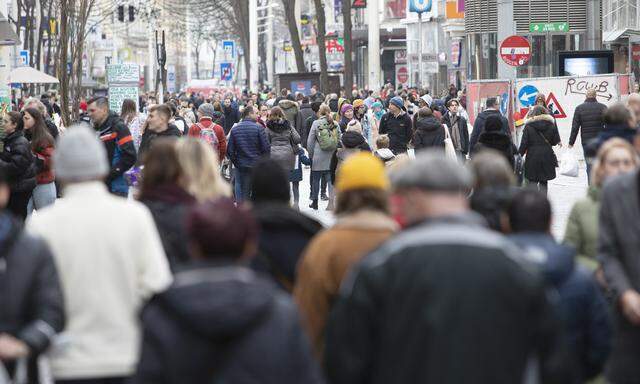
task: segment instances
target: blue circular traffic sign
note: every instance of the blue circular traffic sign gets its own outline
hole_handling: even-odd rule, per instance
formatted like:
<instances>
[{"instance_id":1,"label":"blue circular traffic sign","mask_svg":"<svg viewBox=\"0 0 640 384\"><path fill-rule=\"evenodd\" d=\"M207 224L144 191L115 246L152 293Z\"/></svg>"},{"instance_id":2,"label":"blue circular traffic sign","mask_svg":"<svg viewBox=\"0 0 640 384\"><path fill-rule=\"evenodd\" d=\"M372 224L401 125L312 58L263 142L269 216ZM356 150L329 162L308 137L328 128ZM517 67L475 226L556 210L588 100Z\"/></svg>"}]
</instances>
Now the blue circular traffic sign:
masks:
<instances>
[{"instance_id":1,"label":"blue circular traffic sign","mask_svg":"<svg viewBox=\"0 0 640 384\"><path fill-rule=\"evenodd\" d=\"M518 98L522 107L529 107L535 104L535 99L539 92L535 86L531 85L526 85L522 87L518 93Z\"/></svg>"}]
</instances>

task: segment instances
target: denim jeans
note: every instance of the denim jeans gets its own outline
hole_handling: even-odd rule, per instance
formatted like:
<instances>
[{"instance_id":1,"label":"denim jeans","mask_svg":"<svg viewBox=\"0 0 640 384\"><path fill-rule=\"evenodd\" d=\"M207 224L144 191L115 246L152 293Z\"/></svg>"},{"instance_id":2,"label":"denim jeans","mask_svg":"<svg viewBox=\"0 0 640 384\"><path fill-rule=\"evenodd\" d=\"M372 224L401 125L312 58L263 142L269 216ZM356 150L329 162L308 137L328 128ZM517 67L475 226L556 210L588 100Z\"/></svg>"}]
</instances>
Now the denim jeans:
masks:
<instances>
[{"instance_id":1,"label":"denim jeans","mask_svg":"<svg viewBox=\"0 0 640 384\"><path fill-rule=\"evenodd\" d=\"M311 171L311 200L318 200L319 195L320 191L320 187L321 179L326 176L327 183L330 184L331 171Z\"/></svg>"},{"instance_id":2,"label":"denim jeans","mask_svg":"<svg viewBox=\"0 0 640 384\"><path fill-rule=\"evenodd\" d=\"M249 200L251 196L251 168L234 168L234 187L235 199L238 203Z\"/></svg>"},{"instance_id":3,"label":"denim jeans","mask_svg":"<svg viewBox=\"0 0 640 384\"><path fill-rule=\"evenodd\" d=\"M586 156L587 151L585 145L583 145L583 153L586 155L584 156L585 160L586 168L588 183L589 187L591 184L591 177L592 161L594 160Z\"/></svg>"},{"instance_id":4,"label":"denim jeans","mask_svg":"<svg viewBox=\"0 0 640 384\"><path fill-rule=\"evenodd\" d=\"M32 214L34 210L39 210L45 207L55 203L56 197L57 196L55 183L52 182L47 184L38 184L34 189L31 197L28 203L27 209L28 215Z\"/></svg>"}]
</instances>

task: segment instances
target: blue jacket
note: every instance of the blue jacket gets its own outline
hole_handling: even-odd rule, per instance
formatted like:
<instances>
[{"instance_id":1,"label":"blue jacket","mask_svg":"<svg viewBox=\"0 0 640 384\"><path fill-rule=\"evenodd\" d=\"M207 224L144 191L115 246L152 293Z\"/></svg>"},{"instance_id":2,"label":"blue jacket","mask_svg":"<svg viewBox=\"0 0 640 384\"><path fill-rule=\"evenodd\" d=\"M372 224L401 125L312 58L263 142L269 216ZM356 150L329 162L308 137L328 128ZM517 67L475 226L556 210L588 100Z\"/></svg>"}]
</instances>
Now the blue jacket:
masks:
<instances>
[{"instance_id":1,"label":"blue jacket","mask_svg":"<svg viewBox=\"0 0 640 384\"><path fill-rule=\"evenodd\" d=\"M535 233L520 233L509 237L520 247L529 251L525 253L528 259L540 268L542 274L549 287L553 288L557 291L559 298L559 312L562 316L565 327L565 335L570 349L574 375L573 383L581 383L594 377L602 371L610 351L612 331L606 303L590 272L585 268L574 264L575 250L569 247L558 244L549 234Z\"/></svg>"},{"instance_id":2,"label":"blue jacket","mask_svg":"<svg viewBox=\"0 0 640 384\"><path fill-rule=\"evenodd\" d=\"M256 161L262 156L270 154L270 146L264 129L253 120L249 119L244 119L235 126L230 132L229 137L227 151L229 157L234 166L238 168L252 168Z\"/></svg>"},{"instance_id":3,"label":"blue jacket","mask_svg":"<svg viewBox=\"0 0 640 384\"><path fill-rule=\"evenodd\" d=\"M289 180L291 182L299 182L303 180L303 173L302 164L310 166L311 165L311 161L305 152L303 148L299 147L299 150L297 155L296 168L290 171Z\"/></svg>"}]
</instances>

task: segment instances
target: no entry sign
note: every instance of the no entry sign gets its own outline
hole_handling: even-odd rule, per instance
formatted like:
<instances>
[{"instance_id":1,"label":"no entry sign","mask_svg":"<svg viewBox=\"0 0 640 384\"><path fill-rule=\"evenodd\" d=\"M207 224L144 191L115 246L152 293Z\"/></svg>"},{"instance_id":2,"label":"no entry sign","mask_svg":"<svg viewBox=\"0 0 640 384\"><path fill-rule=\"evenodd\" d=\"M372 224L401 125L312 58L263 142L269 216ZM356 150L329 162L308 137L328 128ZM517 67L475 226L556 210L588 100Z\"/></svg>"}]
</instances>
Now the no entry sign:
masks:
<instances>
[{"instance_id":1,"label":"no entry sign","mask_svg":"<svg viewBox=\"0 0 640 384\"><path fill-rule=\"evenodd\" d=\"M526 64L531 59L531 46L528 40L521 36L517 36L513 35L505 39L500 46L500 50L499 52L502 59L506 64L513 66L521 66Z\"/></svg>"}]
</instances>

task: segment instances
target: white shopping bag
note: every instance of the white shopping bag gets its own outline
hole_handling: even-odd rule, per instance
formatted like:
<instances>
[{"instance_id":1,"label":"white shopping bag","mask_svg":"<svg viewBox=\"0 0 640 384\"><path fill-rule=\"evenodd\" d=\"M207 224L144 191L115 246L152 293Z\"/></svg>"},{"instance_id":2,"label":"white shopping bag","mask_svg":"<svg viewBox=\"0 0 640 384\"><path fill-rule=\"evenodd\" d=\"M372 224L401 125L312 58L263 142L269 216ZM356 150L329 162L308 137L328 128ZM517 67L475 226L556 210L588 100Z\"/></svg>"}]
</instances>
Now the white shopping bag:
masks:
<instances>
[{"instance_id":1,"label":"white shopping bag","mask_svg":"<svg viewBox=\"0 0 640 384\"><path fill-rule=\"evenodd\" d=\"M578 177L579 172L579 168L577 156L571 151L567 150L563 154L560 161L560 174L565 176L574 177Z\"/></svg>"},{"instance_id":2,"label":"white shopping bag","mask_svg":"<svg viewBox=\"0 0 640 384\"><path fill-rule=\"evenodd\" d=\"M444 142L445 148L445 156L449 159L458 162L458 159L453 142L450 135L448 127L445 123L443 125L445 132L445 138Z\"/></svg>"}]
</instances>

